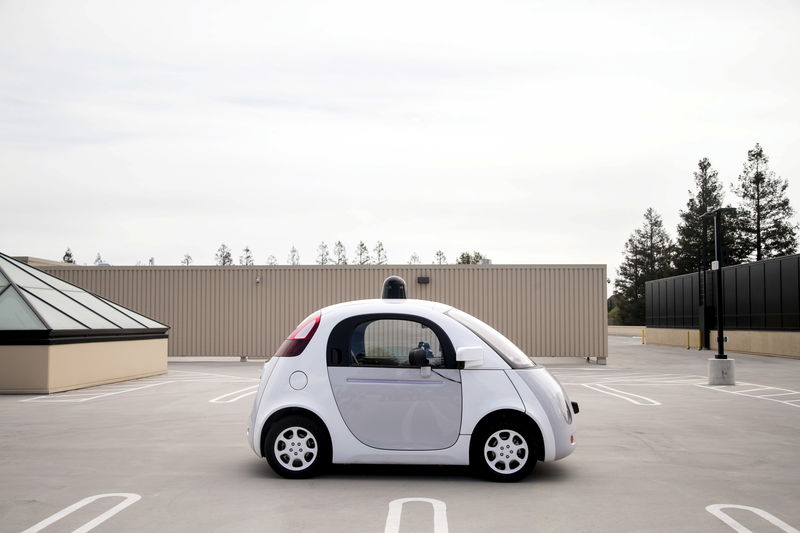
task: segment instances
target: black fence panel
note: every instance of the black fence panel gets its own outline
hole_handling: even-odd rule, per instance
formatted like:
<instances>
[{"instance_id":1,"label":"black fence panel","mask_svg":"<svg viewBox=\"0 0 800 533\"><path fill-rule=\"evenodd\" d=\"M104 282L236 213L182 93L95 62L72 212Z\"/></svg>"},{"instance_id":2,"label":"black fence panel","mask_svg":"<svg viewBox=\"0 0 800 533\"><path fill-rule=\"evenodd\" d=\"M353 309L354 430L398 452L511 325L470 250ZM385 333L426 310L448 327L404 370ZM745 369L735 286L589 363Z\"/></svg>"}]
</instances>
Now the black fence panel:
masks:
<instances>
[{"instance_id":1,"label":"black fence panel","mask_svg":"<svg viewBox=\"0 0 800 533\"><path fill-rule=\"evenodd\" d=\"M800 254L723 268L723 304L725 317L724 323L725 329L782 330L800 331ZM695 329L699 327L700 317L704 312L701 303L712 311L707 315L710 320L709 329L716 329L716 272L707 271L646 282L646 323L647 327Z\"/></svg>"},{"instance_id":2,"label":"black fence panel","mask_svg":"<svg viewBox=\"0 0 800 533\"><path fill-rule=\"evenodd\" d=\"M764 311L765 329L782 329L782 319L781 302L782 298L781 289L781 261L772 261L764 264L765 273L764 280L765 284L764 297Z\"/></svg>"},{"instance_id":3,"label":"black fence panel","mask_svg":"<svg viewBox=\"0 0 800 533\"><path fill-rule=\"evenodd\" d=\"M795 257L788 257L781 260L782 288L781 310L783 329L800 330L800 261Z\"/></svg>"},{"instance_id":4,"label":"black fence panel","mask_svg":"<svg viewBox=\"0 0 800 533\"><path fill-rule=\"evenodd\" d=\"M682 278L682 286L681 297L683 301L682 312L680 323L678 327L691 328L696 318L696 305L694 305L695 299L694 300L696 277Z\"/></svg>"},{"instance_id":5,"label":"black fence panel","mask_svg":"<svg viewBox=\"0 0 800 533\"><path fill-rule=\"evenodd\" d=\"M733 329L737 328L737 285L736 280L737 278L735 269L722 269L724 291L723 302L725 313L724 325L725 329Z\"/></svg>"},{"instance_id":6,"label":"black fence panel","mask_svg":"<svg viewBox=\"0 0 800 533\"><path fill-rule=\"evenodd\" d=\"M735 327L739 329L750 329L751 320L750 313L750 273L749 269L742 269L729 271L735 273L735 279L736 285L735 289L736 301L736 316ZM728 323L725 327L732 327ZM726 284L729 282L726 278ZM726 293L726 298L729 296Z\"/></svg>"},{"instance_id":7,"label":"black fence panel","mask_svg":"<svg viewBox=\"0 0 800 533\"><path fill-rule=\"evenodd\" d=\"M764 273L765 271L763 263L754 263L750 268L750 299L751 329L765 329L766 325L764 317L765 309L765 296L764 291L765 286Z\"/></svg>"}]
</instances>

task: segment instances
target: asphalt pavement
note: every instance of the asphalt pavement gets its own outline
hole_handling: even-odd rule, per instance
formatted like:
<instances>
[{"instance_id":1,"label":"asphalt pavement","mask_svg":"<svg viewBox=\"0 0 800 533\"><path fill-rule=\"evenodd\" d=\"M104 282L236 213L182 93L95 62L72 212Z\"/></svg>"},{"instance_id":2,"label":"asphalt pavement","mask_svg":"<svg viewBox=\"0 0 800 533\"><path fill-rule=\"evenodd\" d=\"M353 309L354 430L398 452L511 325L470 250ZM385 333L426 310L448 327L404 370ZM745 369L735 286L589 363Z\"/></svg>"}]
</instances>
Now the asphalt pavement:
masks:
<instances>
[{"instance_id":1,"label":"asphalt pavement","mask_svg":"<svg viewBox=\"0 0 800 533\"><path fill-rule=\"evenodd\" d=\"M575 359L547 364L580 407L576 452L559 462L538 465L531 476L518 484L491 483L474 478L466 467L336 466L326 476L297 482L279 478L249 449L244 436L261 362L171 362L167 375L47 396L0 396L0 532L69 531L94 526L96 532L189 531L403 531L572 531L706 531L798 531L800 516L800 360L736 354L737 386L707 387L707 360L713 352L641 345L639 337L610 336L607 367Z\"/></svg>"}]
</instances>

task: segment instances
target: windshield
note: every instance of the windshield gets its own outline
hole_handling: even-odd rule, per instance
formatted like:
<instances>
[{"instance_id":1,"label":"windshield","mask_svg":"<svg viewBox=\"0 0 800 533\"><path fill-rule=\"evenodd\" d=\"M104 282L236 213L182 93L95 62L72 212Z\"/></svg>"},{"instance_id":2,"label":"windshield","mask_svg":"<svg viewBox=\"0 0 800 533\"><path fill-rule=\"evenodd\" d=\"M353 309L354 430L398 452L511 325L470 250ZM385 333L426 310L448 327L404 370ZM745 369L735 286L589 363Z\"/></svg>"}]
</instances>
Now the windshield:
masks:
<instances>
[{"instance_id":1,"label":"windshield","mask_svg":"<svg viewBox=\"0 0 800 533\"><path fill-rule=\"evenodd\" d=\"M526 368L536 366L534 362L521 350L512 342L492 327L478 319L458 309L452 308L444 313L467 328L479 337L504 359L512 368Z\"/></svg>"}]
</instances>

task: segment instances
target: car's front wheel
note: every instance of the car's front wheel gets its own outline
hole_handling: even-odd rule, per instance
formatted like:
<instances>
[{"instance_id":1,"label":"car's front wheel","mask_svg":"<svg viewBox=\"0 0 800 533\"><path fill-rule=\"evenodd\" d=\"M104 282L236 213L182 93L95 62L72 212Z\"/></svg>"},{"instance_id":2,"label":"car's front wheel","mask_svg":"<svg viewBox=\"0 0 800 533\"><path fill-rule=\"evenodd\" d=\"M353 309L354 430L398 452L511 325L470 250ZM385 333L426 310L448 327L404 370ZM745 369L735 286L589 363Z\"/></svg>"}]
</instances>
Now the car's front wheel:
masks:
<instances>
[{"instance_id":1,"label":"car's front wheel","mask_svg":"<svg viewBox=\"0 0 800 533\"><path fill-rule=\"evenodd\" d=\"M289 416L278 421L269 428L264 443L264 454L271 468L278 474L284 477L296 479L313 477L321 473L329 465L331 458L331 451L326 431L317 421L301 416Z\"/></svg>"},{"instance_id":2,"label":"car's front wheel","mask_svg":"<svg viewBox=\"0 0 800 533\"><path fill-rule=\"evenodd\" d=\"M529 475L536 463L537 453L534 440L528 429L511 421L502 421L485 426L472 436L470 464L479 476L495 481L508 482L518 481Z\"/></svg>"}]
</instances>

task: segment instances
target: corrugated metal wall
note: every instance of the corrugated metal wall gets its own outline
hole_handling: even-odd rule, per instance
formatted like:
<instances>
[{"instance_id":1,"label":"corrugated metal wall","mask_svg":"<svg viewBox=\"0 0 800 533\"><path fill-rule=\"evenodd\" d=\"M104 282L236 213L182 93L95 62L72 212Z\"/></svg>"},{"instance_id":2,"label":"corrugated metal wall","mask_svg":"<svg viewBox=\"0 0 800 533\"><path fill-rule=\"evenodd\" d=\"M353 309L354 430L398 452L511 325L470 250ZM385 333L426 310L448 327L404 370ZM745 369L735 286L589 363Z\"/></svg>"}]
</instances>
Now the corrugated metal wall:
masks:
<instances>
[{"instance_id":1,"label":"corrugated metal wall","mask_svg":"<svg viewBox=\"0 0 800 533\"><path fill-rule=\"evenodd\" d=\"M397 274L406 280L408 297L442 302L455 306L491 324L533 357L576 356L605 358L607 353L606 310L606 265L402 265L398 266L325 266L179 267L50 267L43 270L171 326L169 354L192 356L269 356L301 320L316 309L343 301L379 297L384 278ZM417 276L430 276L430 284L417 284Z\"/></svg>"}]
</instances>

